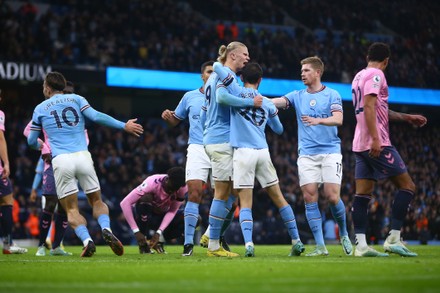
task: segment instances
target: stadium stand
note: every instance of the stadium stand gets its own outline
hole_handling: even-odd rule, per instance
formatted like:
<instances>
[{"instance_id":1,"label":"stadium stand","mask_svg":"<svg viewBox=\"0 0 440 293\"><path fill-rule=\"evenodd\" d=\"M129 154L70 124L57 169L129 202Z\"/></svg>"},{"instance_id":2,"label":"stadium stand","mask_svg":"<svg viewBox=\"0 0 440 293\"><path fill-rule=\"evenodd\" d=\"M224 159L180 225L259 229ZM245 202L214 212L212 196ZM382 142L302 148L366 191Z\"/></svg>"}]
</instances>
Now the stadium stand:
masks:
<instances>
[{"instance_id":1,"label":"stadium stand","mask_svg":"<svg viewBox=\"0 0 440 293\"><path fill-rule=\"evenodd\" d=\"M391 43L394 60L400 60L391 64L388 70L388 82L395 86L440 88L438 55L440 34L437 15L440 11L440 4L432 1L426 5L418 5L409 1L399 1L398 5L392 2L370 1L354 4L349 0L327 1L216 1L210 0L201 2L192 0L175 2L170 0L132 1L113 0L104 2L76 1L61 5L56 1L43 1L28 5L13 1L2 2L0 12L1 38L0 59L31 62L40 62L97 68L102 68L108 65L130 67L197 72L198 64L193 60L207 60L216 58L218 45L230 42L233 35L230 29L233 23L238 27L237 39L248 45L251 57L262 65L266 76L285 78L299 78L299 60L310 55L319 55L326 64L325 80L347 82L354 73L364 66L365 49L368 42L380 40ZM219 22L224 22L226 32L221 39L216 29ZM385 12L393 10L392 18ZM338 7L337 12L332 7Z\"/></svg>"}]
</instances>

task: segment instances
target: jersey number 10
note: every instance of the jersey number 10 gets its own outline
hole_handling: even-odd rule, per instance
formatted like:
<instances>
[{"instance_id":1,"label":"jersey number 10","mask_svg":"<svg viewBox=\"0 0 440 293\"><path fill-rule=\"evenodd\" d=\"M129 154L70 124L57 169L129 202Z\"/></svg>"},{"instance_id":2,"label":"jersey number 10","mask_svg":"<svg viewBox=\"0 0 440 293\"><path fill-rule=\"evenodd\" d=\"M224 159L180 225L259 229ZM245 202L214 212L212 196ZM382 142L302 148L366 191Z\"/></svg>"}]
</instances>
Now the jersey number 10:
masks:
<instances>
[{"instance_id":1,"label":"jersey number 10","mask_svg":"<svg viewBox=\"0 0 440 293\"><path fill-rule=\"evenodd\" d=\"M72 107L65 107L61 112L61 117L63 122L69 126L75 127L74 126L78 125L79 121L79 116L76 110ZM58 128L63 128L60 117L57 111L56 112L55 110L50 112L51 115L53 115L56 122ZM69 120L69 119L73 118L73 121ZM70 111L71 115L68 115Z\"/></svg>"}]
</instances>

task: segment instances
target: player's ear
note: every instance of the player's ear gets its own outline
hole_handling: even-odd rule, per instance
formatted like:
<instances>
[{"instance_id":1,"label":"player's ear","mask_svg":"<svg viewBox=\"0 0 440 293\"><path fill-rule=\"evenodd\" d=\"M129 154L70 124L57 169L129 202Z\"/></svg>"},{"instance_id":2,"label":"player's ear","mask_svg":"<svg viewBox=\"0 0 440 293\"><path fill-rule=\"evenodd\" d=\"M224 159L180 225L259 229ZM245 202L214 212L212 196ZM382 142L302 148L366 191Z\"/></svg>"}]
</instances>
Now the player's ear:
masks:
<instances>
[{"instance_id":1,"label":"player's ear","mask_svg":"<svg viewBox=\"0 0 440 293\"><path fill-rule=\"evenodd\" d=\"M389 61L389 57L385 58L384 62L383 60L384 64L385 69L388 65Z\"/></svg>"}]
</instances>

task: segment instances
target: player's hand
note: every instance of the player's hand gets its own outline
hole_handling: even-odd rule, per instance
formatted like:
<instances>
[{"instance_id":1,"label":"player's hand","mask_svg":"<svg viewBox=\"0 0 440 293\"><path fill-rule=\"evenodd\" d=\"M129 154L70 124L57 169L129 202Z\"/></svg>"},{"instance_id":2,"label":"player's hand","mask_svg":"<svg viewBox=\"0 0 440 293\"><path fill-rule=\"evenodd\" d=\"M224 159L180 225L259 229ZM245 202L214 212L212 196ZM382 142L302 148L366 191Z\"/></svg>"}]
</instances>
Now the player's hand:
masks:
<instances>
[{"instance_id":1,"label":"player's hand","mask_svg":"<svg viewBox=\"0 0 440 293\"><path fill-rule=\"evenodd\" d=\"M52 153L51 152L50 146L47 143L43 143L41 149L42 156L43 155Z\"/></svg>"},{"instance_id":2,"label":"player's hand","mask_svg":"<svg viewBox=\"0 0 440 293\"><path fill-rule=\"evenodd\" d=\"M370 157L377 158L379 157L382 150L381 143L380 145L380 141L377 137L376 139L373 139L370 149L369 154Z\"/></svg>"},{"instance_id":3,"label":"player's hand","mask_svg":"<svg viewBox=\"0 0 440 293\"><path fill-rule=\"evenodd\" d=\"M3 179L7 179L9 177L10 173L10 168L8 164L5 164L3 167L3 171L1 175L2 180Z\"/></svg>"},{"instance_id":4,"label":"player's hand","mask_svg":"<svg viewBox=\"0 0 440 293\"><path fill-rule=\"evenodd\" d=\"M408 114L407 117L407 122L417 127L423 127L427 122L427 118L421 115L413 114Z\"/></svg>"},{"instance_id":5,"label":"player's hand","mask_svg":"<svg viewBox=\"0 0 440 293\"><path fill-rule=\"evenodd\" d=\"M147 241L145 235L141 232L139 231L135 233L135 237L137 242L139 245L147 243Z\"/></svg>"},{"instance_id":6,"label":"player's hand","mask_svg":"<svg viewBox=\"0 0 440 293\"><path fill-rule=\"evenodd\" d=\"M163 120L167 121L171 121L174 116L173 115L175 112L168 109L167 109L163 111L161 116Z\"/></svg>"},{"instance_id":7,"label":"player's hand","mask_svg":"<svg viewBox=\"0 0 440 293\"><path fill-rule=\"evenodd\" d=\"M262 106L263 100L263 96L259 95L259 96L254 97L254 107L256 108L260 108Z\"/></svg>"},{"instance_id":8,"label":"player's hand","mask_svg":"<svg viewBox=\"0 0 440 293\"><path fill-rule=\"evenodd\" d=\"M153 236L151 240L150 241L151 248L152 246L154 250L155 245L156 247L159 242L160 234L156 232Z\"/></svg>"},{"instance_id":9,"label":"player's hand","mask_svg":"<svg viewBox=\"0 0 440 293\"><path fill-rule=\"evenodd\" d=\"M161 245L159 241L160 237L160 235L157 231L153 236L151 240L150 241L150 246L159 254L163 254L165 252L162 245Z\"/></svg>"},{"instance_id":10,"label":"player's hand","mask_svg":"<svg viewBox=\"0 0 440 293\"><path fill-rule=\"evenodd\" d=\"M126 122L124 129L125 131L137 137L139 137L144 131L142 125L141 125L137 123L136 124L137 118L133 119L131 119Z\"/></svg>"},{"instance_id":11,"label":"player's hand","mask_svg":"<svg viewBox=\"0 0 440 293\"><path fill-rule=\"evenodd\" d=\"M29 198L31 202L35 202L37 198L37 191L34 189L32 189L30 194L30 198Z\"/></svg>"},{"instance_id":12,"label":"player's hand","mask_svg":"<svg viewBox=\"0 0 440 293\"><path fill-rule=\"evenodd\" d=\"M320 120L317 118L315 118L308 116L303 115L301 118L302 122L307 126L314 126L319 125Z\"/></svg>"},{"instance_id":13,"label":"player's hand","mask_svg":"<svg viewBox=\"0 0 440 293\"><path fill-rule=\"evenodd\" d=\"M46 153L48 154L43 154L42 157L45 163L50 164L51 164L51 162L52 158L51 153Z\"/></svg>"},{"instance_id":14,"label":"player's hand","mask_svg":"<svg viewBox=\"0 0 440 293\"><path fill-rule=\"evenodd\" d=\"M138 232L135 233L135 235L139 248L139 253L142 254L151 253L150 247L149 246L147 242L147 240L144 234L138 231Z\"/></svg>"}]
</instances>

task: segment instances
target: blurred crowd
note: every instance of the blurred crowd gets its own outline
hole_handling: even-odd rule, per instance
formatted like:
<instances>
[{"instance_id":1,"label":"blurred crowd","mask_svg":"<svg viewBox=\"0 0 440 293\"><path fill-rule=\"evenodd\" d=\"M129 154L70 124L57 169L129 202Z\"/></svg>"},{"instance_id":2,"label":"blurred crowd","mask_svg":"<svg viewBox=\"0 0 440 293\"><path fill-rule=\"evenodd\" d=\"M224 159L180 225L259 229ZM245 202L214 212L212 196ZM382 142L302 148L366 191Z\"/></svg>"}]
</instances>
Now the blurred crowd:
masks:
<instances>
[{"instance_id":1,"label":"blurred crowd","mask_svg":"<svg viewBox=\"0 0 440 293\"><path fill-rule=\"evenodd\" d=\"M169 128L159 119L150 118L143 123L145 133L141 139L135 138L94 124L87 127L90 139L90 149L101 184L103 196L110 208L113 230L124 243L132 243L134 238L121 212L119 202L146 177L152 174L163 173L172 166L185 166L187 141L187 125L183 124L175 128ZM440 240L440 183L439 179L440 153L440 126L433 124L420 129L415 129L405 124L396 124L391 126L391 135L393 143L400 152L417 187L416 199L412 203L403 228L403 236L405 240L417 240L425 244L428 240ZM31 112L22 110L8 116L6 134L9 150L16 202L15 213L16 234L14 238L30 238L35 237L36 218L41 207L39 202L31 203L28 198L39 153L29 149L22 133ZM305 216L303 195L298 184L297 167L297 127L293 112L288 110L280 115L286 130L281 136L268 132L268 139L271 155L279 176L281 189L296 213L298 225L302 239L306 241L312 238ZM254 192L255 243L289 243L289 238L278 212L263 189L257 185ZM390 208L395 190L391 183L381 182L375 191L376 198L370 205L368 237L372 244L386 238L390 216ZM351 151L351 143L353 135L353 120L347 119L339 130L339 134L342 140L343 164L343 178L341 196L347 207L348 224L351 228L351 204L354 194L354 157ZM338 240L337 226L333 220L327 205L324 201L319 203L322 211L325 235L328 240ZM200 229L202 233L207 226L209 209L212 198L212 190L207 186L205 191L207 195L200 208L202 223ZM87 201L83 199L80 204L94 237L99 241L100 236L98 224L93 219ZM231 243L242 243L240 227L236 218L226 236ZM69 228L66 238L67 243L77 243L78 240ZM352 105L344 105L348 114Z\"/></svg>"},{"instance_id":2,"label":"blurred crowd","mask_svg":"<svg viewBox=\"0 0 440 293\"><path fill-rule=\"evenodd\" d=\"M325 80L339 82L349 82L355 73L366 65L364 58L368 44L372 41L385 41L391 44L393 61L388 68L388 81L390 85L397 86L429 88L440 88L440 55L435 53L440 50L440 27L439 23L440 5L437 1L424 1L424 5L407 0L397 2L376 0L356 2L345 0L328 1L310 0L275 1L259 0L224 1L212 0L200 1L190 0L174 1L170 0L128 1L119 0L105 1L70 0L64 2L45 0L10 5L17 2L0 0L0 24L2 31L0 38L0 60L5 60L103 68L108 65L154 69L197 72L202 62L215 59L220 45L235 40L244 42L249 48L251 58L261 64L266 76L282 78L299 79L299 60L312 55L319 55L326 65Z\"/></svg>"}]
</instances>

